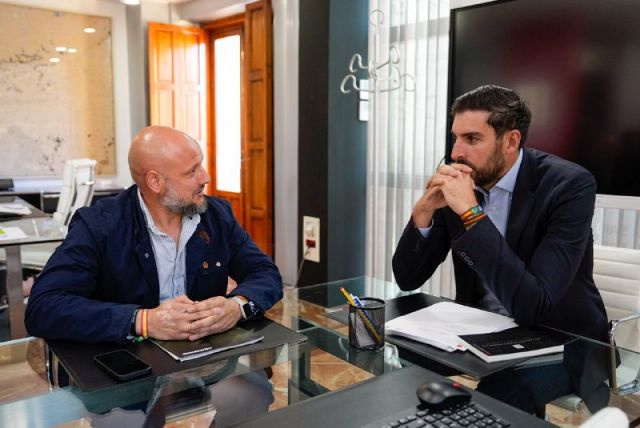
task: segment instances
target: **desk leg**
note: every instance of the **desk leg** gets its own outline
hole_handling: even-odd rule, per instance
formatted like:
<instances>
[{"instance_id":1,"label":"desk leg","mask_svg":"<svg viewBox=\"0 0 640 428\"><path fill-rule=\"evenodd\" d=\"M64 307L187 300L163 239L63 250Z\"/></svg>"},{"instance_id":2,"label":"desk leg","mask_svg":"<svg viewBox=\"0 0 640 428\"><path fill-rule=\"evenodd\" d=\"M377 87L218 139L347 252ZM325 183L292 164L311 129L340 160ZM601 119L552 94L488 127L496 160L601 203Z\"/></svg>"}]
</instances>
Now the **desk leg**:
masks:
<instances>
[{"instance_id":1,"label":"desk leg","mask_svg":"<svg viewBox=\"0 0 640 428\"><path fill-rule=\"evenodd\" d=\"M6 281L9 311L10 335L12 339L22 338L27 336L24 321L25 308L23 299L22 286L22 269L20 247L19 245L5 247L6 253L6 257L7 277Z\"/></svg>"}]
</instances>

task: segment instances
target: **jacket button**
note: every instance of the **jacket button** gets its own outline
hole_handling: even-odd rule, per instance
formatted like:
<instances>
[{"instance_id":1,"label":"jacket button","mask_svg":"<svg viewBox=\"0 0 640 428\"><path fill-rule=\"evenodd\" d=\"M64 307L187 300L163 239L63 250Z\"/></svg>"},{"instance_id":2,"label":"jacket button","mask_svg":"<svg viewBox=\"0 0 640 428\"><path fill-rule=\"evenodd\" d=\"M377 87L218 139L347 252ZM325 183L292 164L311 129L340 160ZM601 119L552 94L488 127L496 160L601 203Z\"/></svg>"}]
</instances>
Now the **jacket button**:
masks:
<instances>
[{"instance_id":1,"label":"jacket button","mask_svg":"<svg viewBox=\"0 0 640 428\"><path fill-rule=\"evenodd\" d=\"M221 266L221 262L217 261L216 263L216 267L220 267Z\"/></svg>"},{"instance_id":2,"label":"jacket button","mask_svg":"<svg viewBox=\"0 0 640 428\"><path fill-rule=\"evenodd\" d=\"M465 252L461 252L459 253L461 257L465 257L466 255L466 253Z\"/></svg>"},{"instance_id":3,"label":"jacket button","mask_svg":"<svg viewBox=\"0 0 640 428\"><path fill-rule=\"evenodd\" d=\"M149 253L145 253L144 256L145 258L149 258Z\"/></svg>"}]
</instances>

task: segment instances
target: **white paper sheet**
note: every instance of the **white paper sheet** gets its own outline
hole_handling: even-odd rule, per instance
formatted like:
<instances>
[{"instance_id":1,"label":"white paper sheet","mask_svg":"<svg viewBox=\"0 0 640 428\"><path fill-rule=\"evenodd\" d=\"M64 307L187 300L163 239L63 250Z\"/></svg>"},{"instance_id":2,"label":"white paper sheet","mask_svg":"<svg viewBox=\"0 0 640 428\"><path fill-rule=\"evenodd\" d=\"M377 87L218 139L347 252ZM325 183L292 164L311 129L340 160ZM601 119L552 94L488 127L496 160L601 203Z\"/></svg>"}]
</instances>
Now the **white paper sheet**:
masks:
<instances>
[{"instance_id":1,"label":"white paper sheet","mask_svg":"<svg viewBox=\"0 0 640 428\"><path fill-rule=\"evenodd\" d=\"M386 333L406 337L451 352L457 350L466 351L466 347L457 336L463 334L478 334L494 332L518 326L512 318L502 315L450 302L441 302L389 321L385 325Z\"/></svg>"}]
</instances>

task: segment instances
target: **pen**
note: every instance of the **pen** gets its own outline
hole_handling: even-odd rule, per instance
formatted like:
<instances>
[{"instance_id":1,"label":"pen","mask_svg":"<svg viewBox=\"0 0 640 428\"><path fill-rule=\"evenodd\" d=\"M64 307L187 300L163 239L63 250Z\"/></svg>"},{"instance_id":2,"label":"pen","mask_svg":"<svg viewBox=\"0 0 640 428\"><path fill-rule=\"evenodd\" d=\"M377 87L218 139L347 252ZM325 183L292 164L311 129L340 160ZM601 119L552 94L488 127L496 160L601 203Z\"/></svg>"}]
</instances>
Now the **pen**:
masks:
<instances>
[{"instance_id":1,"label":"pen","mask_svg":"<svg viewBox=\"0 0 640 428\"><path fill-rule=\"evenodd\" d=\"M356 306L363 310L364 311L362 311L372 325L373 326L375 326L375 324L368 314L364 309L365 309L364 305L363 304L358 297L359 296L349 293L353 299L356 304ZM377 333L377 328L376 331Z\"/></svg>"},{"instance_id":2,"label":"pen","mask_svg":"<svg viewBox=\"0 0 640 428\"><path fill-rule=\"evenodd\" d=\"M348 302L355 308L356 308L356 312L360 317L363 323L369 332L373 337L377 343L383 342L379 334L362 309L362 304L358 305L352 296L341 286L340 290L345 296Z\"/></svg>"},{"instance_id":3,"label":"pen","mask_svg":"<svg viewBox=\"0 0 640 428\"><path fill-rule=\"evenodd\" d=\"M359 298L355 295L351 294L351 295L355 302L358 307L363 308L365 307L363 305Z\"/></svg>"}]
</instances>

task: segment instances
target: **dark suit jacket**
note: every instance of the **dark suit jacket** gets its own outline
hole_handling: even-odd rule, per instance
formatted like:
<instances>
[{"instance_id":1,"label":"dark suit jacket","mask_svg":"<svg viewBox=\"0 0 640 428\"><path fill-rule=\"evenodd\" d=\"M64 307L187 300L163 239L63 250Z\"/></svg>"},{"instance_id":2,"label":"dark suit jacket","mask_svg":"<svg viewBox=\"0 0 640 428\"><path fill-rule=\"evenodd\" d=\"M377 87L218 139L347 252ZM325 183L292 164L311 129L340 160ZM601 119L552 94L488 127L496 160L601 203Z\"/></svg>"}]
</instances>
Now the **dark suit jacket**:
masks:
<instances>
[{"instance_id":1,"label":"dark suit jacket","mask_svg":"<svg viewBox=\"0 0 640 428\"><path fill-rule=\"evenodd\" d=\"M159 304L159 281L152 246L143 212L140 208L136 185L115 197L102 199L93 207L79 209L71 220L67 237L51 258L32 289L25 315L25 324L30 334L48 339L66 339L87 342L126 342L133 312L137 307L154 308ZM277 268L238 225L227 202L213 197L207 197L208 208L186 246L186 293L193 300L202 300L215 296L225 296L229 275L239 283L233 294L244 295L265 311L282 297L282 281Z\"/></svg>"},{"instance_id":2,"label":"dark suit jacket","mask_svg":"<svg viewBox=\"0 0 640 428\"><path fill-rule=\"evenodd\" d=\"M554 156L526 148L514 191L505 240L488 217L483 219L467 232L458 216L448 207L436 211L429 237L424 240L411 221L405 229L393 258L393 270L399 286L405 290L412 290L422 286L452 249L456 283L456 301L472 305L476 304L478 278L489 288L520 325L543 324L600 340L607 340L607 320L603 302L593 280L593 245L591 222L594 209L596 186L593 176L584 168Z\"/></svg>"},{"instance_id":3,"label":"dark suit jacket","mask_svg":"<svg viewBox=\"0 0 640 428\"><path fill-rule=\"evenodd\" d=\"M401 289L411 290L421 287L452 249L456 281L456 302L472 305L477 304L479 279L490 289L519 325L543 324L606 342L608 326L604 305L593 280L593 244L591 224L595 201L596 184L592 175L582 167L551 155L526 148L514 190L505 240L489 218L481 220L467 232L458 216L448 207L436 211L428 239L423 239L411 220L404 231L393 258L394 275ZM592 346L589 351L573 352L586 342L580 341L566 349L564 363L572 379L576 390L592 408L596 408L597 397L606 376L607 358L605 346Z\"/></svg>"}]
</instances>

